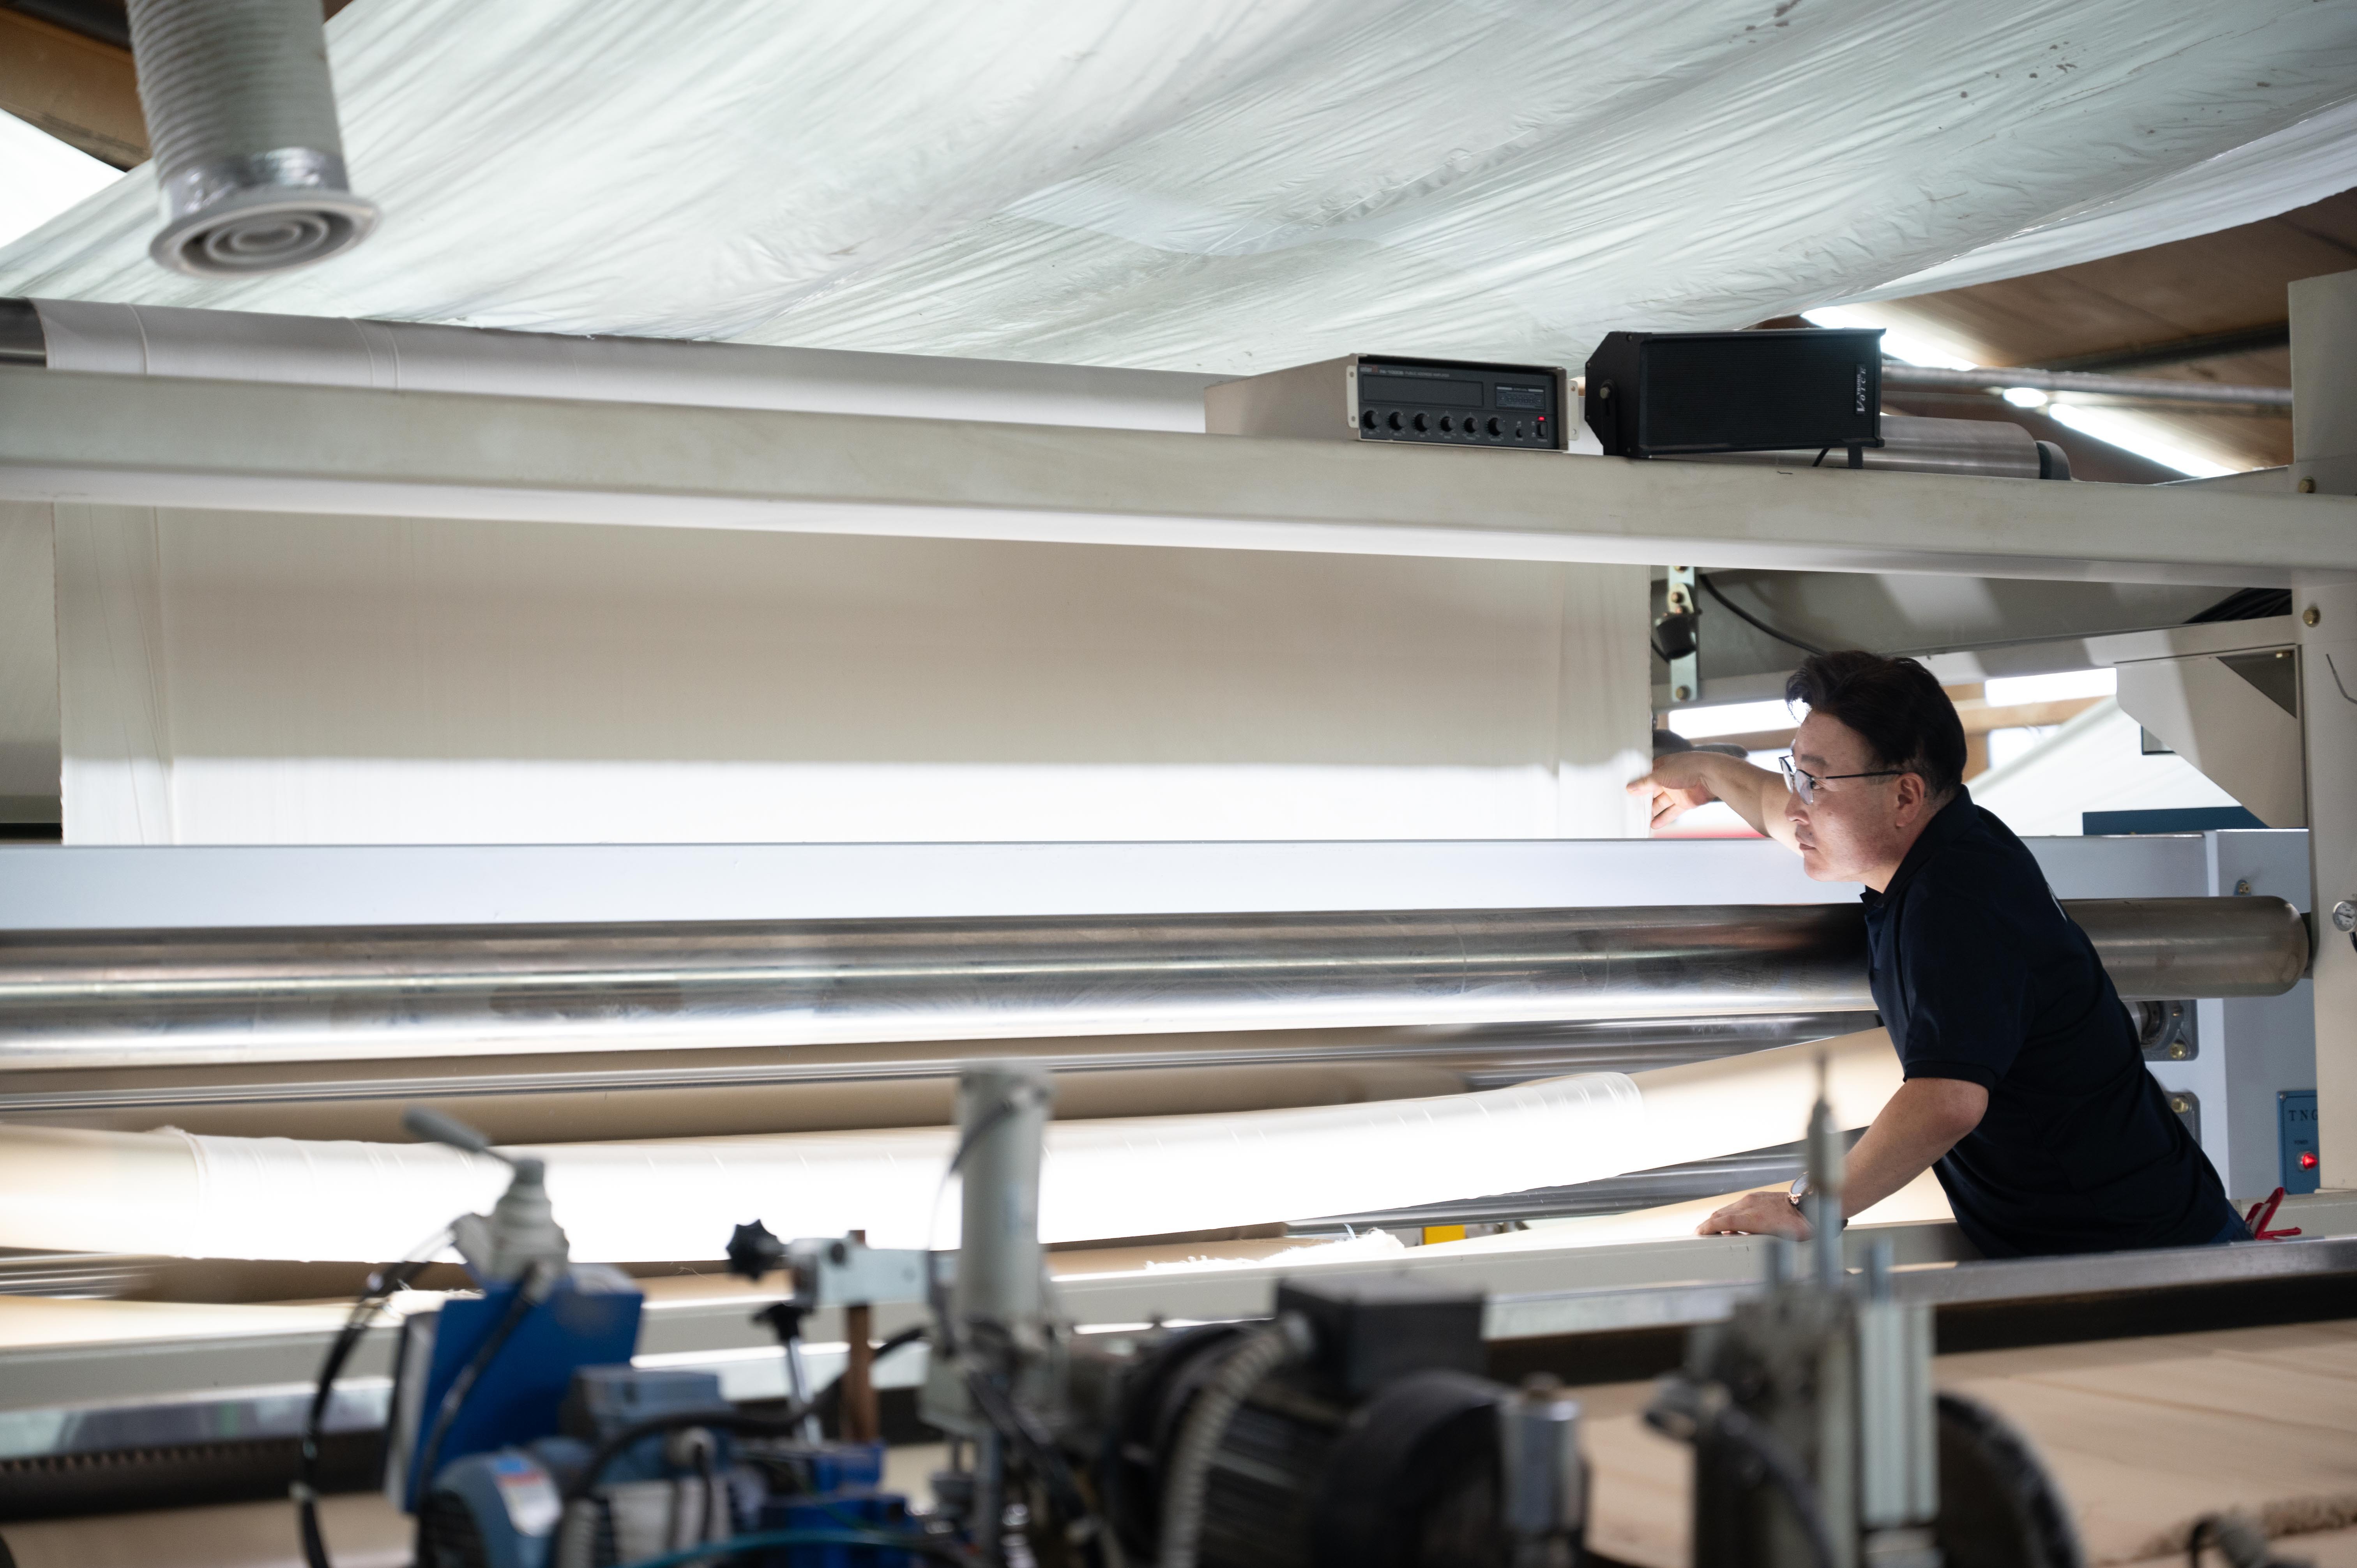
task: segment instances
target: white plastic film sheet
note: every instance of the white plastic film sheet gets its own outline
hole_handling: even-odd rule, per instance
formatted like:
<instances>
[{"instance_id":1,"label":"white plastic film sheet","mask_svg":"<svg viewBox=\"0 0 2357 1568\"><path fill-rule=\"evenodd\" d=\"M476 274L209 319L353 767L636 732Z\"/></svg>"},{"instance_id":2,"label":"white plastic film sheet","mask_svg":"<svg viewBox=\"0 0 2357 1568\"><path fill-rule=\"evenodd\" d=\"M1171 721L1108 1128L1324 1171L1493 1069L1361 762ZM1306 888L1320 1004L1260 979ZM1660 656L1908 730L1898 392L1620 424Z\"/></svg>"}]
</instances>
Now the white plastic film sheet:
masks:
<instances>
[{"instance_id":1,"label":"white plastic film sheet","mask_svg":"<svg viewBox=\"0 0 2357 1568\"><path fill-rule=\"evenodd\" d=\"M1620 838L1645 832L1622 787L1650 766L1646 573L1635 567L175 510L59 503L55 509L65 837L70 844L872 842Z\"/></svg>"},{"instance_id":2,"label":"white plastic film sheet","mask_svg":"<svg viewBox=\"0 0 2357 1568\"><path fill-rule=\"evenodd\" d=\"M383 227L357 251L309 271L231 284L173 277L146 260L156 192L143 168L0 252L0 294L1237 372L1367 349L1579 363L1607 328L1729 328L1826 302L2041 270L2269 215L2356 183L2357 8L2341 0L1007 0L781 6L760 0L358 0L328 28L354 187L383 205Z\"/></svg>"},{"instance_id":3,"label":"white plastic film sheet","mask_svg":"<svg viewBox=\"0 0 2357 1568\"><path fill-rule=\"evenodd\" d=\"M1455 1096L1248 1112L1055 1122L1048 1128L1040 1203L1041 1237L1050 1242L1176 1233L1394 1208L1564 1185L1788 1143L1803 1135L1824 1058L1837 1119L1847 1128L1869 1122L1901 1080L1887 1035L1880 1031L1634 1075L1591 1073ZM458 1213L487 1211L509 1179L503 1165L437 1146L0 1127L0 1247L228 1258L372 1261L403 1256ZM717 1259L736 1224L759 1218L780 1236L828 1236L863 1229L878 1246L955 1246L960 1199L943 1174L954 1136L949 1128L522 1147L508 1152L545 1159L549 1197L579 1259L621 1262Z\"/></svg>"}]
</instances>

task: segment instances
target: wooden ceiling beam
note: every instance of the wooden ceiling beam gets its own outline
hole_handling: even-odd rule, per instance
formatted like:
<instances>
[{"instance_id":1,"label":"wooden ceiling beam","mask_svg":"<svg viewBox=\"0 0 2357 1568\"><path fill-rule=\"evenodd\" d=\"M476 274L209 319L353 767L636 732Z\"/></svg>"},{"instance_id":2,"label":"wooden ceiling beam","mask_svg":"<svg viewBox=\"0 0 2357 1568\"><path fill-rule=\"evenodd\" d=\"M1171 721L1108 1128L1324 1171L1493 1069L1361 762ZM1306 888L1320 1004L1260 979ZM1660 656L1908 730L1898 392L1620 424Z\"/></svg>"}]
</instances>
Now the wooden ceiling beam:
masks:
<instances>
[{"instance_id":1,"label":"wooden ceiling beam","mask_svg":"<svg viewBox=\"0 0 2357 1568\"><path fill-rule=\"evenodd\" d=\"M0 108L117 168L128 168L148 157L147 135L130 50L12 9L0 8Z\"/></svg>"},{"instance_id":2,"label":"wooden ceiling beam","mask_svg":"<svg viewBox=\"0 0 2357 1568\"><path fill-rule=\"evenodd\" d=\"M2289 343L2288 321L2284 319L2246 328L2180 337L2165 340L2126 345L2088 353L2042 360L2029 368L2063 371L2115 372L2195 361L2287 348Z\"/></svg>"}]
</instances>

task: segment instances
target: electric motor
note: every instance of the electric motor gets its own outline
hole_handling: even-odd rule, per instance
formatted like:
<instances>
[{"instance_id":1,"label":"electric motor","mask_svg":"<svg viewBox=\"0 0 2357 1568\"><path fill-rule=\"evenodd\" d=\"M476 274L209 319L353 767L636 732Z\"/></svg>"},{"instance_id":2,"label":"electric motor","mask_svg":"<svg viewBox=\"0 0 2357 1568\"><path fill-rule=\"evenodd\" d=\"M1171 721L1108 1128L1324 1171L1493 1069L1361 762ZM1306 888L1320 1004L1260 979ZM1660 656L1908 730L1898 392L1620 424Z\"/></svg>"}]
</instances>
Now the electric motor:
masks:
<instances>
[{"instance_id":1,"label":"electric motor","mask_svg":"<svg viewBox=\"0 0 2357 1568\"><path fill-rule=\"evenodd\" d=\"M1268 1326L1211 1325L1175 1332L1146 1347L1117 1379L1097 1470L1109 1523L1134 1561L1156 1560L1175 1511L1190 1509L1199 1521L1195 1560L1200 1568L1488 1568L1515 1560L1501 1491L1500 1434L1503 1413L1520 1407L1514 1392L1477 1374L1484 1358L1480 1297L1435 1297L1390 1282L1280 1289L1277 1320L1301 1326L1301 1349L1245 1381L1211 1445L1195 1497L1185 1449L1200 1413L1223 1393L1222 1380L1273 1331Z\"/></svg>"}]
</instances>

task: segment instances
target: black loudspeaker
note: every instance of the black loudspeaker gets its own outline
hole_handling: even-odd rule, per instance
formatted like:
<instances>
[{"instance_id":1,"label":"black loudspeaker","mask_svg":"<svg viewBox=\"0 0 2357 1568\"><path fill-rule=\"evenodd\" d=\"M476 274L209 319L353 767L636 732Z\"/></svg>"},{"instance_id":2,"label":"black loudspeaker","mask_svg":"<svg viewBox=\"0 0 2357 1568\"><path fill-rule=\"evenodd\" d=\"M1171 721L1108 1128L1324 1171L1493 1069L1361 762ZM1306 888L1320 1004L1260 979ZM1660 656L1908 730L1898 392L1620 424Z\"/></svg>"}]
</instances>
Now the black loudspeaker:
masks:
<instances>
[{"instance_id":1,"label":"black loudspeaker","mask_svg":"<svg viewBox=\"0 0 2357 1568\"><path fill-rule=\"evenodd\" d=\"M1881 329L1794 329L1704 333L1609 333L1586 364L1585 418L1608 454L1632 457L1766 450L1826 448L1828 467L1846 464L1847 447L1880 446Z\"/></svg>"}]
</instances>

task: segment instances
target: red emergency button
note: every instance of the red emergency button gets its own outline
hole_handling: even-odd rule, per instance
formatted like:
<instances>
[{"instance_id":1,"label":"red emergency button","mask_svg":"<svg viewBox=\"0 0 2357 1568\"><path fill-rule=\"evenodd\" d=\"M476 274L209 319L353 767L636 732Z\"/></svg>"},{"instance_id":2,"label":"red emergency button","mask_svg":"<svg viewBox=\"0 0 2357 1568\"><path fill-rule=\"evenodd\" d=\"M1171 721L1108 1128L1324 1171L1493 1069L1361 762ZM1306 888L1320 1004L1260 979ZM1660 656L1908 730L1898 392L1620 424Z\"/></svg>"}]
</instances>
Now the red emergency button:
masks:
<instances>
[{"instance_id":1,"label":"red emergency button","mask_svg":"<svg viewBox=\"0 0 2357 1568\"><path fill-rule=\"evenodd\" d=\"M2311 1170L2317 1168L2319 1164L2318 1155L2312 1152L2302 1152L2298 1157L2298 1165L2303 1170Z\"/></svg>"}]
</instances>

